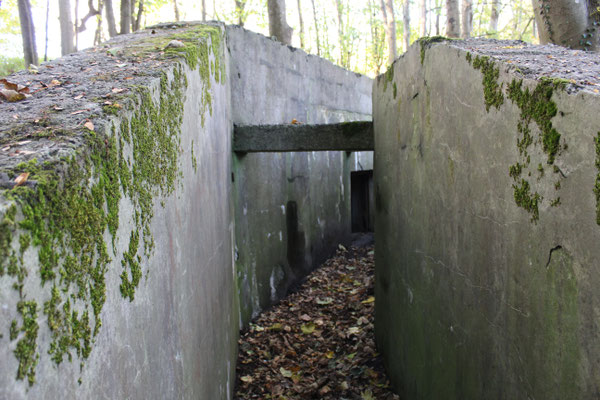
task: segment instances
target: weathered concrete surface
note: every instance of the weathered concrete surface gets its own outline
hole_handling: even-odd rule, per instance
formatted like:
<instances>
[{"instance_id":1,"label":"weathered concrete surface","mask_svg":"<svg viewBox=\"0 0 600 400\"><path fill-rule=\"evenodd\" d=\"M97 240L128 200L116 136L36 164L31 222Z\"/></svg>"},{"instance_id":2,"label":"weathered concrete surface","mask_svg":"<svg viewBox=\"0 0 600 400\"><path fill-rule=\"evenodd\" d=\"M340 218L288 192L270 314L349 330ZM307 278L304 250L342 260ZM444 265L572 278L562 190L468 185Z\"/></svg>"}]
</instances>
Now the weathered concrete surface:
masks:
<instances>
[{"instance_id":1,"label":"weathered concrete surface","mask_svg":"<svg viewBox=\"0 0 600 400\"><path fill-rule=\"evenodd\" d=\"M16 75L8 79L17 82L59 80L61 85L37 93L24 103L0 104L0 116L25 124L12 131L17 122L0 125L2 148L0 170L13 179L28 166L16 162L37 158L51 163L46 167L50 174L32 171L31 178L40 181L58 171L58 194L73 181L75 189L64 191L65 211L59 202L43 216L59 224L64 237L42 236L54 227L42 223L39 231L23 225L18 229L14 224L29 220L29 209L45 210L28 199L40 198L32 191L0 192L0 294L0 399L145 399L149 398L222 399L232 398L238 330L238 315L232 254L231 133L230 85L224 75L228 60L221 25L207 30L160 30L125 36L101 48L84 51L51 63L36 76ZM201 49L205 58L189 58L199 64L195 67L169 59L182 53L161 52L172 38L184 41L187 49ZM40 275L49 258L39 256L48 240L52 240L51 254L59 256L58 264L49 270L56 274L42 285ZM63 361L57 367L50 354L52 338L67 338ZM74 170L86 177L86 170L59 160L74 155L80 164L90 160L91 178L77 181ZM37 315L17 310L20 301L36 301ZM24 349L22 365L25 369L24 380L16 380L19 363L13 352ZM119 197L95 197L91 192L115 187ZM104 225L116 206L119 226L112 233L110 220ZM101 302L102 327L94 323L94 307ZM132 300L123 297L120 288L129 281ZM15 219L9 213L16 192L19 204ZM87 119L94 124L95 136L82 128ZM54 306L49 302L54 285L59 299ZM146 253L144 240L153 238L154 248ZM99 232L85 230L98 224L109 227ZM103 245L109 259L105 264L99 259ZM33 240L22 255L26 233ZM165 107L169 114L162 114L150 105ZM135 286L136 263L140 270L139 283ZM21 292L12 288L23 279ZM117 162L121 169L118 176L113 175ZM163 116L169 120L168 128L159 119ZM72 235L83 232L81 243ZM67 302L77 314L65 311ZM74 255L74 266L65 260ZM82 317L87 310L90 321Z\"/></svg>"},{"instance_id":2,"label":"weathered concrete surface","mask_svg":"<svg viewBox=\"0 0 600 400\"><path fill-rule=\"evenodd\" d=\"M234 156L234 177L236 233L236 263L240 296L242 323L246 323L261 310L279 299L289 288L334 251L338 243L348 241L350 233L350 201L349 172L354 168L367 170L371 160L369 153L321 152L275 153L268 154L250 153L240 157ZM305 124L318 124L370 119L371 107L371 80L335 66L327 61L237 27L228 27L227 32L231 63L232 106L233 122L238 125L289 124L294 119Z\"/></svg>"},{"instance_id":3,"label":"weathered concrete surface","mask_svg":"<svg viewBox=\"0 0 600 400\"><path fill-rule=\"evenodd\" d=\"M535 58L568 68L568 60L545 48L497 42L497 49L503 51L505 62L482 59L476 42L456 42L452 44L435 44L421 52L417 44L392 65L392 72L380 77L374 85L375 178L376 192L376 337L391 378L404 399L572 399L597 398L600 393L600 278L598 271L600 228L596 222L597 199L594 192L598 174L598 112L600 99L591 89L570 94L559 88L563 82L525 80L519 88L519 66L509 52L530 53L528 69L536 70ZM522 143L529 127L531 144ZM556 142L552 127L561 135ZM532 222L536 208L540 219ZM558 150L552 155L552 142Z\"/></svg>"},{"instance_id":4,"label":"weathered concrete surface","mask_svg":"<svg viewBox=\"0 0 600 400\"><path fill-rule=\"evenodd\" d=\"M234 152L287 152L318 151L373 151L373 138L372 121L356 121L333 124L321 124L309 125L301 124L234 126L233 148Z\"/></svg>"}]
</instances>

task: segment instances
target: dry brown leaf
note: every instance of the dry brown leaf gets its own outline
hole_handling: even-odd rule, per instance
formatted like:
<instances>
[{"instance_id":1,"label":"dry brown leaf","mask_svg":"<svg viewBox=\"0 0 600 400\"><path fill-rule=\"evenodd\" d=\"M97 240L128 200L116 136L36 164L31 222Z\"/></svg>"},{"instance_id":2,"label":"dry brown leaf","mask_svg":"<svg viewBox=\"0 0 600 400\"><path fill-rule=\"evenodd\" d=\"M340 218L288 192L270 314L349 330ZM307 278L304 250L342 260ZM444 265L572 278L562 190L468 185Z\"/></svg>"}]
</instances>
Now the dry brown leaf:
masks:
<instances>
[{"instance_id":1,"label":"dry brown leaf","mask_svg":"<svg viewBox=\"0 0 600 400\"><path fill-rule=\"evenodd\" d=\"M10 102L15 102L23 100L26 98L26 95L17 91L13 90L6 89L2 89L1 91L0 89L0 95Z\"/></svg>"},{"instance_id":2,"label":"dry brown leaf","mask_svg":"<svg viewBox=\"0 0 600 400\"><path fill-rule=\"evenodd\" d=\"M89 111L89 109L81 109L83 110L78 110L70 113L70 115L75 115L83 113L87 111Z\"/></svg>"},{"instance_id":3,"label":"dry brown leaf","mask_svg":"<svg viewBox=\"0 0 600 400\"><path fill-rule=\"evenodd\" d=\"M22 185L26 183L28 178L30 174L29 172L25 172L23 173L22 173L18 176L15 179L15 187L21 186Z\"/></svg>"},{"instance_id":4,"label":"dry brown leaf","mask_svg":"<svg viewBox=\"0 0 600 400\"><path fill-rule=\"evenodd\" d=\"M84 127L85 127L91 131L94 131L94 125L91 121L87 121L84 125Z\"/></svg>"},{"instance_id":5,"label":"dry brown leaf","mask_svg":"<svg viewBox=\"0 0 600 400\"><path fill-rule=\"evenodd\" d=\"M51 87L61 85L61 82L59 80L53 79L48 86Z\"/></svg>"},{"instance_id":6,"label":"dry brown leaf","mask_svg":"<svg viewBox=\"0 0 600 400\"><path fill-rule=\"evenodd\" d=\"M112 91L112 93L120 93L124 91L126 89L118 88L113 88Z\"/></svg>"},{"instance_id":7,"label":"dry brown leaf","mask_svg":"<svg viewBox=\"0 0 600 400\"><path fill-rule=\"evenodd\" d=\"M19 91L18 90L18 84L12 83L8 81L5 79L0 79L0 83L2 83L7 90Z\"/></svg>"},{"instance_id":8,"label":"dry brown leaf","mask_svg":"<svg viewBox=\"0 0 600 400\"><path fill-rule=\"evenodd\" d=\"M82 98L83 98L83 94L76 96L72 99L77 100L78 100Z\"/></svg>"}]
</instances>

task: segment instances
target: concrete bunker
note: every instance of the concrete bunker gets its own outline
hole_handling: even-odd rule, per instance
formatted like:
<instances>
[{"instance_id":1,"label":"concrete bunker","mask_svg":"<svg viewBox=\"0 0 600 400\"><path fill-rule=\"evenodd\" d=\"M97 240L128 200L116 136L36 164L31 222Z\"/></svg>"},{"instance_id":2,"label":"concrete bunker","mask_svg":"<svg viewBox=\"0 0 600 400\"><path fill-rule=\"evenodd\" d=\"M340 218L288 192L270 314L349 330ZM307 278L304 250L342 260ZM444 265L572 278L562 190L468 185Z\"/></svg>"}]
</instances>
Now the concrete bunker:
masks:
<instances>
[{"instance_id":1,"label":"concrete bunker","mask_svg":"<svg viewBox=\"0 0 600 400\"><path fill-rule=\"evenodd\" d=\"M376 334L389 373L399 391L408 398L595 398L600 384L598 265L598 169L600 154L597 121L598 97L594 91L571 87L568 72L556 79L523 73L512 60L521 53L543 58L539 71L569 51L510 42L423 42L414 46L375 82L237 27L165 24L149 32L120 37L99 51L85 51L70 57L71 63L90 65L92 78L81 103L73 102L85 77L76 66L59 59L34 78L60 82L40 93L43 103L2 104L0 162L3 188L25 173L31 181L0 197L0 359L0 398L89 397L231 398L238 328L274 301L350 234L353 226L352 187L356 188L356 230L374 227L364 210L374 211L377 233ZM25 71L10 78L23 84L35 80ZM183 49L165 49L172 39L185 41ZM462 79L446 80L448 69ZM330 132L316 140L318 130Z\"/></svg>"}]
</instances>

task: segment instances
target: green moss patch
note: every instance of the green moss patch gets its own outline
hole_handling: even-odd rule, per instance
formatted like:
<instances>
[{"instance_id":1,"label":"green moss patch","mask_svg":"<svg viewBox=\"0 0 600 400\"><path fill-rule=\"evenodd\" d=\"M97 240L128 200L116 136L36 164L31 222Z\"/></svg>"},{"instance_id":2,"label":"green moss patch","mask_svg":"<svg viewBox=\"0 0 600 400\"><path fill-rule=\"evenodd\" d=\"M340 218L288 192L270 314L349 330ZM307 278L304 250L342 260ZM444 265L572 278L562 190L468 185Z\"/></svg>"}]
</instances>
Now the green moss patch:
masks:
<instances>
[{"instance_id":1,"label":"green moss patch","mask_svg":"<svg viewBox=\"0 0 600 400\"><path fill-rule=\"evenodd\" d=\"M594 139L594 145L596 154L596 158L595 165L598 171L596 178L594 187L593 191L595 195L596 201L596 221L599 226L600 224L600 131Z\"/></svg>"},{"instance_id":2,"label":"green moss patch","mask_svg":"<svg viewBox=\"0 0 600 400\"><path fill-rule=\"evenodd\" d=\"M498 109L504 103L503 84L498 84L499 74L499 69L489 57L485 56L476 56L472 61L473 68L480 70L483 76L484 97L485 101L486 111L489 111L492 106Z\"/></svg>"},{"instance_id":3,"label":"green moss patch","mask_svg":"<svg viewBox=\"0 0 600 400\"><path fill-rule=\"evenodd\" d=\"M453 39L437 35L439 36L423 37L420 38L416 41L419 43L420 51L420 57L421 65L423 65L426 51L432 44L437 43L453 40Z\"/></svg>"}]
</instances>

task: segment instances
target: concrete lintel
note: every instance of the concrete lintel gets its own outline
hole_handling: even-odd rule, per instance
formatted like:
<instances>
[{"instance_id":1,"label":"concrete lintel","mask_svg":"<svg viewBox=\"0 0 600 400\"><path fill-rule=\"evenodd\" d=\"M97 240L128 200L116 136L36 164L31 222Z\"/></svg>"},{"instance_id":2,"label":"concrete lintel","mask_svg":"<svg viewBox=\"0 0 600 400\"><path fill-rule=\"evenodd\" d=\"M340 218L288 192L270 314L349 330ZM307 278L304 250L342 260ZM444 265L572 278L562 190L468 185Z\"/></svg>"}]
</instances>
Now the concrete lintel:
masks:
<instances>
[{"instance_id":1,"label":"concrete lintel","mask_svg":"<svg viewBox=\"0 0 600 400\"><path fill-rule=\"evenodd\" d=\"M368 151L374 149L373 128L371 121L357 121L331 124L299 125L290 124L276 125L258 125L234 126L233 151L238 152L290 152L313 151Z\"/></svg>"}]
</instances>

